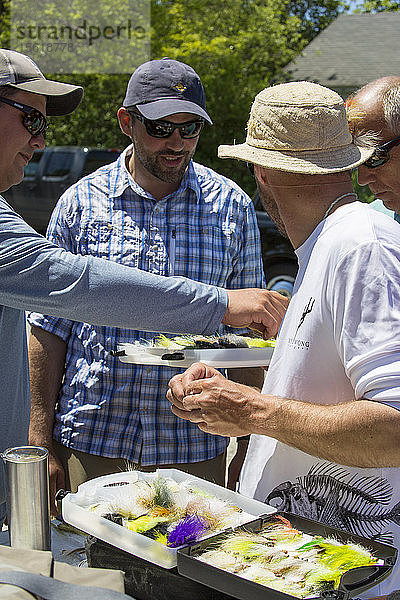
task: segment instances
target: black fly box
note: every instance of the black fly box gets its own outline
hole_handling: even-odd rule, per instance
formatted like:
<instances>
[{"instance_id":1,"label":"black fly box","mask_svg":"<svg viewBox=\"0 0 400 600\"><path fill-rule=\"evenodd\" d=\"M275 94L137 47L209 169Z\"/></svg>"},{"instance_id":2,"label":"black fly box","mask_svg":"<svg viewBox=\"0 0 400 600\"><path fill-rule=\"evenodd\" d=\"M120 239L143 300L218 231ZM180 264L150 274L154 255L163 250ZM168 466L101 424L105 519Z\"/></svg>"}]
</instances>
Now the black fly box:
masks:
<instances>
[{"instance_id":1,"label":"black fly box","mask_svg":"<svg viewBox=\"0 0 400 600\"><path fill-rule=\"evenodd\" d=\"M336 588L327 586L319 594L312 597L316 600L347 600L376 585L389 576L397 559L397 549L391 546L370 540L360 536L327 526L322 523L304 518L290 513L279 512L274 515L264 515L244 526L237 528L231 532L241 531L253 533L259 533L261 529L276 519L276 515L288 520L294 528L306 534L333 539L342 544L356 544L368 549L378 560L376 564L361 567L351 568L342 574L339 584ZM202 561L198 558L202 553L215 548L226 538L226 532L212 537L190 546L177 550L177 569L180 574L194 581L212 588L239 600L293 600L298 597L255 582L223 569Z\"/></svg>"}]
</instances>

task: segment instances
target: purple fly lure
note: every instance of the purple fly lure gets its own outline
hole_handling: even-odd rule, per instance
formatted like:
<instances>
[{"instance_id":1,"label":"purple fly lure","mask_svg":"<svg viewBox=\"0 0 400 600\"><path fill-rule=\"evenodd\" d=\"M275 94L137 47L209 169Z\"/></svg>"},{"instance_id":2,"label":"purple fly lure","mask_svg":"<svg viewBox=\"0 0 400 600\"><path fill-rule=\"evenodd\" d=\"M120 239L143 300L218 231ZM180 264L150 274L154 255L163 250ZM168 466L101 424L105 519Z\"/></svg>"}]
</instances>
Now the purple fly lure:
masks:
<instances>
[{"instance_id":1,"label":"purple fly lure","mask_svg":"<svg viewBox=\"0 0 400 600\"><path fill-rule=\"evenodd\" d=\"M168 538L167 546L174 548L186 544L186 543L196 541L209 527L208 522L196 515L190 515L179 521L172 531L169 533Z\"/></svg>"}]
</instances>

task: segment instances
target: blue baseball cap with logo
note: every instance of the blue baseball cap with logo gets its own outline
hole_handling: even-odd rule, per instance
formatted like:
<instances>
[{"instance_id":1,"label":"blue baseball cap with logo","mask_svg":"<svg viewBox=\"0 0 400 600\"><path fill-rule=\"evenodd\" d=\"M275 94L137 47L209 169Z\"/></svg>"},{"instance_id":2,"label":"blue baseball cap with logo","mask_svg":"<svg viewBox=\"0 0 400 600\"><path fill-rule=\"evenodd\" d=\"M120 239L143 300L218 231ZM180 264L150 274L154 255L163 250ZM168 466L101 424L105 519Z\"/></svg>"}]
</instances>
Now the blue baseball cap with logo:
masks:
<instances>
[{"instance_id":1,"label":"blue baseball cap with logo","mask_svg":"<svg viewBox=\"0 0 400 600\"><path fill-rule=\"evenodd\" d=\"M193 68L181 62L167 58L149 61L136 68L129 81L123 105L126 108L135 106L144 117L151 120L161 119L169 115L180 113L189 113L197 115L203 118L212 125L212 121L205 109L206 105L205 94L200 78Z\"/></svg>"}]
</instances>

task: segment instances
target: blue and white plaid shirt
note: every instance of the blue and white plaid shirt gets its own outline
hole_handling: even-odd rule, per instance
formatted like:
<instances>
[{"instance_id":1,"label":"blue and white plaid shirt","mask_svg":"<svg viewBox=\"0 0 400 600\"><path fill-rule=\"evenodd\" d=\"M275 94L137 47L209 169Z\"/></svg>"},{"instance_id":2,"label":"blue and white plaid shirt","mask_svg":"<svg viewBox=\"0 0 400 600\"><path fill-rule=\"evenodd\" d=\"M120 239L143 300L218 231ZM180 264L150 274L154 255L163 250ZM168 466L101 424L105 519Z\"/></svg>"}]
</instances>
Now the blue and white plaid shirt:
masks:
<instances>
[{"instance_id":1,"label":"blue and white plaid shirt","mask_svg":"<svg viewBox=\"0 0 400 600\"><path fill-rule=\"evenodd\" d=\"M75 253L94 255L161 275L179 275L227 288L264 287L264 281L258 231L252 202L236 184L211 170L195 163L190 164L178 190L158 202L136 184L124 164L129 146L117 161L84 178L64 193L54 210L47 234L49 239ZM31 313L30 322L62 338L67 344L65 375L55 415L54 438L63 444L76 450L107 457L120 457L144 465L154 465L197 462L215 457L226 449L228 438L203 433L197 426L174 416L165 396L170 378L182 370L165 367L151 367L123 363L109 354L120 343L151 339L156 333L95 326ZM135 311L135 297L131 308Z\"/></svg>"}]
</instances>

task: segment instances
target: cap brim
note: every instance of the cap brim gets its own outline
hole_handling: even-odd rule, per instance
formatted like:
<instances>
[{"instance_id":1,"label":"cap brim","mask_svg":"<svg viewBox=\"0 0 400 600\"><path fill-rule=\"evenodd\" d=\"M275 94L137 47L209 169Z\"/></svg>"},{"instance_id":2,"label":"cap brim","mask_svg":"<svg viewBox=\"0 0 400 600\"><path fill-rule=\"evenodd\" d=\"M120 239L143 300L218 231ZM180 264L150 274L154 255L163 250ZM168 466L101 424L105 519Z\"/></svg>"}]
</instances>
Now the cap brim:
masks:
<instances>
[{"instance_id":1,"label":"cap brim","mask_svg":"<svg viewBox=\"0 0 400 600\"><path fill-rule=\"evenodd\" d=\"M301 151L281 151L258 148L245 143L236 145L221 145L218 149L218 157L223 158L234 158L272 169L305 174L326 174L349 170L361 165L373 154L374 148L370 147L366 148L353 145L329 150Z\"/></svg>"},{"instance_id":2,"label":"cap brim","mask_svg":"<svg viewBox=\"0 0 400 600\"><path fill-rule=\"evenodd\" d=\"M161 119L170 115L178 113L188 113L197 115L203 117L211 126L213 123L207 112L198 105L189 101L172 98L167 98L165 99L157 100L149 103L136 105L136 107L143 116L151 120Z\"/></svg>"},{"instance_id":3,"label":"cap brim","mask_svg":"<svg viewBox=\"0 0 400 600\"><path fill-rule=\"evenodd\" d=\"M26 91L47 96L46 112L48 116L60 116L68 114L74 111L81 102L83 95L83 87L74 85L39 78L17 84L9 84L13 87Z\"/></svg>"}]
</instances>

